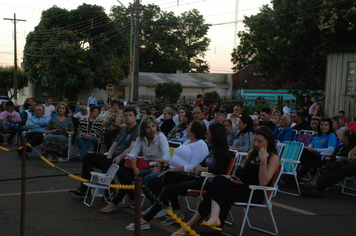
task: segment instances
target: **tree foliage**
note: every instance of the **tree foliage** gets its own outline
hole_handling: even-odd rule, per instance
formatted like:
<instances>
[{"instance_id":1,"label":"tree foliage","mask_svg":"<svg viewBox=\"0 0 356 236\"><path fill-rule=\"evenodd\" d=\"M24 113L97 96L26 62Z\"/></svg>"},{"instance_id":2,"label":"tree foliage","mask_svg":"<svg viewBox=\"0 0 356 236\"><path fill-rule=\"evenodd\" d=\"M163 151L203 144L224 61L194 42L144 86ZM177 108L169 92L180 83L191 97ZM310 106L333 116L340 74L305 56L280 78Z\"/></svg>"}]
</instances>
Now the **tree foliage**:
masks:
<instances>
[{"instance_id":1,"label":"tree foliage","mask_svg":"<svg viewBox=\"0 0 356 236\"><path fill-rule=\"evenodd\" d=\"M169 82L165 82L167 83L158 83L156 88L155 90L156 98L159 100L168 100L168 102L173 104L177 102L179 98L182 91L182 85L179 83Z\"/></svg>"},{"instance_id":2,"label":"tree foliage","mask_svg":"<svg viewBox=\"0 0 356 236\"><path fill-rule=\"evenodd\" d=\"M83 4L76 9L71 11L54 6L42 13L41 20L34 30L28 34L24 52L24 67L31 83L40 86L52 87L58 90L63 94L70 97L78 92L80 88L85 88L90 89L94 87L104 89L107 83L111 83L116 84L128 74L128 65L125 66L120 58L125 50L121 44L121 36L123 29L116 28L101 6Z\"/></svg>"},{"instance_id":3,"label":"tree foliage","mask_svg":"<svg viewBox=\"0 0 356 236\"><path fill-rule=\"evenodd\" d=\"M14 95L13 94L11 89L15 88L14 87L14 68L13 66L11 67L0 67L0 79L1 83L0 90L0 94L5 95L11 94L9 99L12 99ZM23 70L18 68L17 71L17 84L18 90L19 90L28 85L28 79L25 74Z\"/></svg>"},{"instance_id":4,"label":"tree foliage","mask_svg":"<svg viewBox=\"0 0 356 236\"><path fill-rule=\"evenodd\" d=\"M212 90L214 91L204 93L203 97L204 101L204 105L208 107L211 105L209 104L215 103L217 100L219 96L219 94L216 90Z\"/></svg>"},{"instance_id":5,"label":"tree foliage","mask_svg":"<svg viewBox=\"0 0 356 236\"><path fill-rule=\"evenodd\" d=\"M277 87L283 84L289 83L294 84L296 89L303 89L310 88L317 90L324 88L326 68L326 60L325 35L320 31L321 13L326 7L323 0L318 0L313 1L305 0L291 1L283 0L273 1L273 9L267 6L263 6L258 14L249 17L245 17L244 23L247 29L245 32L239 32L239 36L241 40L241 44L233 51L231 60L234 65L233 70L236 71L242 69L251 64L256 64L263 77Z\"/></svg>"},{"instance_id":6,"label":"tree foliage","mask_svg":"<svg viewBox=\"0 0 356 236\"><path fill-rule=\"evenodd\" d=\"M142 18L140 26L140 44L147 47L140 50L140 71L147 72L170 73L174 73L178 70L185 72L208 72L209 68L208 63L204 60L205 52L207 51L210 41L206 36L209 28L203 17L197 10L193 10L183 13L179 16L175 16L173 12L162 11L159 6L152 4L139 6L142 12ZM120 6L116 6L111 9L112 12L111 17L117 26L120 27L130 22L130 14L135 11L132 3L127 10ZM125 40L129 42L129 33Z\"/></svg>"}]
</instances>

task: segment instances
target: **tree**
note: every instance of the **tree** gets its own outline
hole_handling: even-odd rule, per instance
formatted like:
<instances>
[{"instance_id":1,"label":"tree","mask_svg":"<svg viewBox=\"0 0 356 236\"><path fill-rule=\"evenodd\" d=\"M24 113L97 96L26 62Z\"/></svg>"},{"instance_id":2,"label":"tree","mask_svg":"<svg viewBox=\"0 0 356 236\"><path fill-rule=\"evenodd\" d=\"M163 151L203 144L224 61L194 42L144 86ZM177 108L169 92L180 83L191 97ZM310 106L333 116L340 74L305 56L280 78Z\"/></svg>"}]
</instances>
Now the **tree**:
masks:
<instances>
[{"instance_id":1,"label":"tree","mask_svg":"<svg viewBox=\"0 0 356 236\"><path fill-rule=\"evenodd\" d=\"M13 66L11 67L0 67L0 82L1 80L0 94L5 95L11 94L10 99L12 99L14 95L11 89L13 89L14 85L14 68ZM18 90L19 90L28 85L28 79L25 75L24 71L21 69L17 69L17 84Z\"/></svg>"},{"instance_id":2,"label":"tree","mask_svg":"<svg viewBox=\"0 0 356 236\"><path fill-rule=\"evenodd\" d=\"M204 93L203 100L204 98L204 105L208 107L210 106L210 104L214 103L218 100L219 94L216 90L212 90L214 91Z\"/></svg>"},{"instance_id":3,"label":"tree","mask_svg":"<svg viewBox=\"0 0 356 236\"><path fill-rule=\"evenodd\" d=\"M177 102L179 98L182 91L182 85L179 83L169 82L165 82L167 83L158 83L156 88L155 90L156 98L159 100L165 100L169 102L169 103L173 103L173 104Z\"/></svg>"},{"instance_id":4,"label":"tree","mask_svg":"<svg viewBox=\"0 0 356 236\"><path fill-rule=\"evenodd\" d=\"M356 1L354 0L341 1L331 0L325 0L323 7L320 13L319 28L325 38L324 47L333 49L336 48L351 48L356 46L355 38L356 36Z\"/></svg>"},{"instance_id":5,"label":"tree","mask_svg":"<svg viewBox=\"0 0 356 236\"><path fill-rule=\"evenodd\" d=\"M123 64L122 60L119 59L124 52L123 48L118 44L121 40L122 29L116 28L101 6L83 4L76 9L71 11L59 8L55 6L43 12L40 23L36 26L34 31L29 33L27 37L24 53L24 64L25 72L29 77L31 83L38 86L52 87L58 90L63 94L70 97L78 93L80 88L85 88L89 89L96 87L103 89L109 83L117 84L128 74L128 65Z\"/></svg>"},{"instance_id":6,"label":"tree","mask_svg":"<svg viewBox=\"0 0 356 236\"><path fill-rule=\"evenodd\" d=\"M139 6L142 11L142 18L140 26L140 44L146 46L146 49L141 49L139 58L140 66L140 71L148 72L169 73L176 73L177 69L183 72L209 72L209 67L206 61L204 61L205 52L207 51L210 41L206 36L209 27L205 22L202 15L196 10L182 13L181 16L175 16L173 12L162 11L159 6L152 4ZM118 27L122 27L130 22L130 14L135 11L132 3L127 10L117 5L111 9L112 13L110 16ZM129 42L129 35L127 35L124 42Z\"/></svg>"},{"instance_id":7,"label":"tree","mask_svg":"<svg viewBox=\"0 0 356 236\"><path fill-rule=\"evenodd\" d=\"M313 1L304 0L294 1L279 0L273 2L273 9L265 5L258 14L250 17L245 17L244 23L248 30L245 32L239 32L241 43L232 53L232 61L235 65L233 69L235 71L244 68L248 65L252 64L256 64L258 69L265 79L270 82L275 88L287 83L294 84L295 90L310 88L317 90L324 88L326 67L325 58L325 51L322 47L323 43L323 39L319 29L319 15L323 5L323 1L319 0Z\"/></svg>"}]
</instances>

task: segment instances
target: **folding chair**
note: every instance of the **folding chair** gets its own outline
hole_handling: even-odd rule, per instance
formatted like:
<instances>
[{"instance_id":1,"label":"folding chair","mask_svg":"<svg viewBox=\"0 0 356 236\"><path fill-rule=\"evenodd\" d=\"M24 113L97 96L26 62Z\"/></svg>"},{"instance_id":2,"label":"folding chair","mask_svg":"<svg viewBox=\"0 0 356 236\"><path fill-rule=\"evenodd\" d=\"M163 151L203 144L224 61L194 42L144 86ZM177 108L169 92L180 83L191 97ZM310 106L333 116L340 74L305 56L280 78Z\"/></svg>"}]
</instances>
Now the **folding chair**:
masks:
<instances>
[{"instance_id":1,"label":"folding chair","mask_svg":"<svg viewBox=\"0 0 356 236\"><path fill-rule=\"evenodd\" d=\"M304 146L306 147L311 143L313 139L314 131L310 130L300 130L297 135L295 141L299 142L303 142Z\"/></svg>"},{"instance_id":2,"label":"folding chair","mask_svg":"<svg viewBox=\"0 0 356 236\"><path fill-rule=\"evenodd\" d=\"M298 133L298 130L294 129L292 129L292 130L294 134L292 141L293 139L293 142L296 138Z\"/></svg>"},{"instance_id":3,"label":"folding chair","mask_svg":"<svg viewBox=\"0 0 356 236\"><path fill-rule=\"evenodd\" d=\"M215 175L211 173L207 172L202 172L200 176L205 178L200 190L192 189L188 189L188 193L186 197L183 199L185 199L188 210L192 212L196 212L196 210L198 208L201 201L203 197L203 195L206 191L204 189L205 186L209 177L215 177ZM230 163L227 170L226 175L231 175L236 168L236 167L239 162L239 154L238 152L234 150L230 150L234 155L236 157L232 157L230 161ZM199 197L198 198L198 202L195 210L191 207L187 198L189 196Z\"/></svg>"},{"instance_id":4,"label":"folding chair","mask_svg":"<svg viewBox=\"0 0 356 236\"><path fill-rule=\"evenodd\" d=\"M273 215L272 208L272 203L271 201L277 191L280 178L283 171L283 167L280 163L278 170L273 178L272 185L272 187L252 185L248 186L251 190L250 196L248 202L233 202L233 205L237 206L241 206L244 207L244 211L245 213L240 232L240 236L243 234L244 228L247 220L248 225L251 229L263 232L272 235L277 235L278 233L278 229ZM274 228L274 232L253 226L251 224L248 218L249 211L250 207L254 207L267 208L268 210L273 223ZM253 195L255 191L263 191L264 195L264 200L262 204L251 203L253 196Z\"/></svg>"},{"instance_id":5,"label":"folding chair","mask_svg":"<svg viewBox=\"0 0 356 236\"><path fill-rule=\"evenodd\" d=\"M173 151L178 147L182 145L183 144L178 141L173 141L169 140L168 142L169 146L169 151L170 149L171 156L173 156Z\"/></svg>"},{"instance_id":6,"label":"folding chair","mask_svg":"<svg viewBox=\"0 0 356 236\"><path fill-rule=\"evenodd\" d=\"M84 182L83 184L87 186L87 191L83 202L86 206L91 207L95 199L95 197L102 197L103 195L105 202L110 203L105 195L105 189L109 193L110 201L112 201L112 194L111 196L109 185L115 177L116 173L119 169L119 166L115 164L112 164L106 173L94 172L90 172L91 174L91 178L89 182ZM90 205L87 201L89 193L90 190L91 192L91 188L95 188L95 189ZM96 179L97 177L97 182L98 184L93 183L94 179Z\"/></svg>"},{"instance_id":7,"label":"folding chair","mask_svg":"<svg viewBox=\"0 0 356 236\"><path fill-rule=\"evenodd\" d=\"M62 162L70 161L69 160L71 156L71 152L72 142L71 143L72 139L72 135L68 135L68 146L67 153L67 157L62 159ZM43 135L45 139L46 134L43 134Z\"/></svg>"},{"instance_id":8,"label":"folding chair","mask_svg":"<svg viewBox=\"0 0 356 236\"><path fill-rule=\"evenodd\" d=\"M300 195L300 192L299 183L297 178L297 174L296 170L300 162L299 160L303 151L305 145L301 142L289 141L284 142L284 146L283 150L280 155L281 161L280 161L283 166L283 170L282 175L292 175L294 178L297 188L298 193L296 194L291 192L283 191L278 188L279 192L291 195L298 196Z\"/></svg>"},{"instance_id":9,"label":"folding chair","mask_svg":"<svg viewBox=\"0 0 356 236\"><path fill-rule=\"evenodd\" d=\"M346 177L341 183L340 181L340 184L342 188L342 193L347 195L356 196L356 181L356 177L354 176L350 177ZM347 181L351 180L353 183L354 187L346 186L347 182ZM348 190L350 190L354 192L355 192L355 193L345 191Z\"/></svg>"}]
</instances>

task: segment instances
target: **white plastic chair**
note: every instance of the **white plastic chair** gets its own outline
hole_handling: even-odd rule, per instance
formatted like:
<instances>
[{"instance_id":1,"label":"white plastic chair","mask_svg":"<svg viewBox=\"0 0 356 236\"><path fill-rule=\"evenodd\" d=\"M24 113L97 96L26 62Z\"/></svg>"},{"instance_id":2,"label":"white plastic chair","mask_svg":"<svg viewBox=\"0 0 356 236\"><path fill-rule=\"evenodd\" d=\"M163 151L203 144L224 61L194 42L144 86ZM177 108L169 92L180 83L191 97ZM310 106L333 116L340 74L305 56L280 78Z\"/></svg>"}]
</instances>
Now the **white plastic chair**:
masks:
<instances>
[{"instance_id":1,"label":"white plastic chair","mask_svg":"<svg viewBox=\"0 0 356 236\"><path fill-rule=\"evenodd\" d=\"M356 177L354 176L350 177L346 177L341 183L340 181L340 184L342 188L342 193L347 195L356 196ZM354 187L346 186L347 182L348 181L352 181ZM350 190L354 192L354 193L347 191L345 190Z\"/></svg>"},{"instance_id":2,"label":"white plastic chair","mask_svg":"<svg viewBox=\"0 0 356 236\"><path fill-rule=\"evenodd\" d=\"M243 234L244 229L246 222L247 222L250 228L254 230L260 231L271 235L276 235L278 234L278 230L274 217L272 210L272 203L271 201L277 191L280 178L283 171L283 166L280 164L277 172L274 178L272 183L272 187L252 185L248 186L251 190L250 196L248 202L235 202L232 204L236 206L240 206L244 207L244 211L245 213L240 232L240 236ZM251 224L248 218L249 211L250 207L265 208L267 208L271 217L274 228L274 232L253 226ZM263 191L265 198L263 203L261 204L252 203L251 200L252 202L253 195L255 191Z\"/></svg>"},{"instance_id":3,"label":"white plastic chair","mask_svg":"<svg viewBox=\"0 0 356 236\"><path fill-rule=\"evenodd\" d=\"M72 139L72 135L68 135L68 145L67 154L67 158L63 158L61 162L69 161L69 160L71 156ZM46 134L43 134L43 135L45 139Z\"/></svg>"},{"instance_id":4,"label":"white plastic chair","mask_svg":"<svg viewBox=\"0 0 356 236\"><path fill-rule=\"evenodd\" d=\"M119 166L115 164L112 164L106 173L94 172L90 172L91 174L91 178L89 182L84 182L83 184L87 186L87 191L83 202L86 206L91 207L95 199L95 197L104 197L104 199L108 204L109 202L105 195L105 190L107 190L109 194L110 200L111 202L112 200L112 196L110 193L110 189L108 185L110 184L115 177L116 174L119 169ZM91 188L95 188L95 189L90 205L87 201L89 193L89 192ZM93 182L97 177L97 183L99 183L100 184L93 183Z\"/></svg>"}]
</instances>

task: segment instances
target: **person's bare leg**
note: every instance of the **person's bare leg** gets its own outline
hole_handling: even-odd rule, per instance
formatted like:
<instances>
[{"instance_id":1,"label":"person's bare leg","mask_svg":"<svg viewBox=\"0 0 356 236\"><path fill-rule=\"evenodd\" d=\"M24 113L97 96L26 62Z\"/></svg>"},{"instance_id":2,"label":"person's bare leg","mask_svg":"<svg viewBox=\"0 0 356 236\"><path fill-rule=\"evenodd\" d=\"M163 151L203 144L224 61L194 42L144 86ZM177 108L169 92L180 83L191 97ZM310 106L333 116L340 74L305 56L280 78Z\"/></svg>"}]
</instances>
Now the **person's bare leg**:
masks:
<instances>
[{"instance_id":1,"label":"person's bare leg","mask_svg":"<svg viewBox=\"0 0 356 236\"><path fill-rule=\"evenodd\" d=\"M220 207L216 201L212 200L211 205L211 214L209 220L207 222L211 224L214 224L216 226L221 226L221 222L219 217L220 213Z\"/></svg>"},{"instance_id":2,"label":"person's bare leg","mask_svg":"<svg viewBox=\"0 0 356 236\"><path fill-rule=\"evenodd\" d=\"M197 211L194 215L186 224L188 226L192 227L198 223L203 219L203 216ZM176 233L182 233L186 232L184 228L181 228L175 232ZM171 235L174 235L174 233L173 234Z\"/></svg>"}]
</instances>

